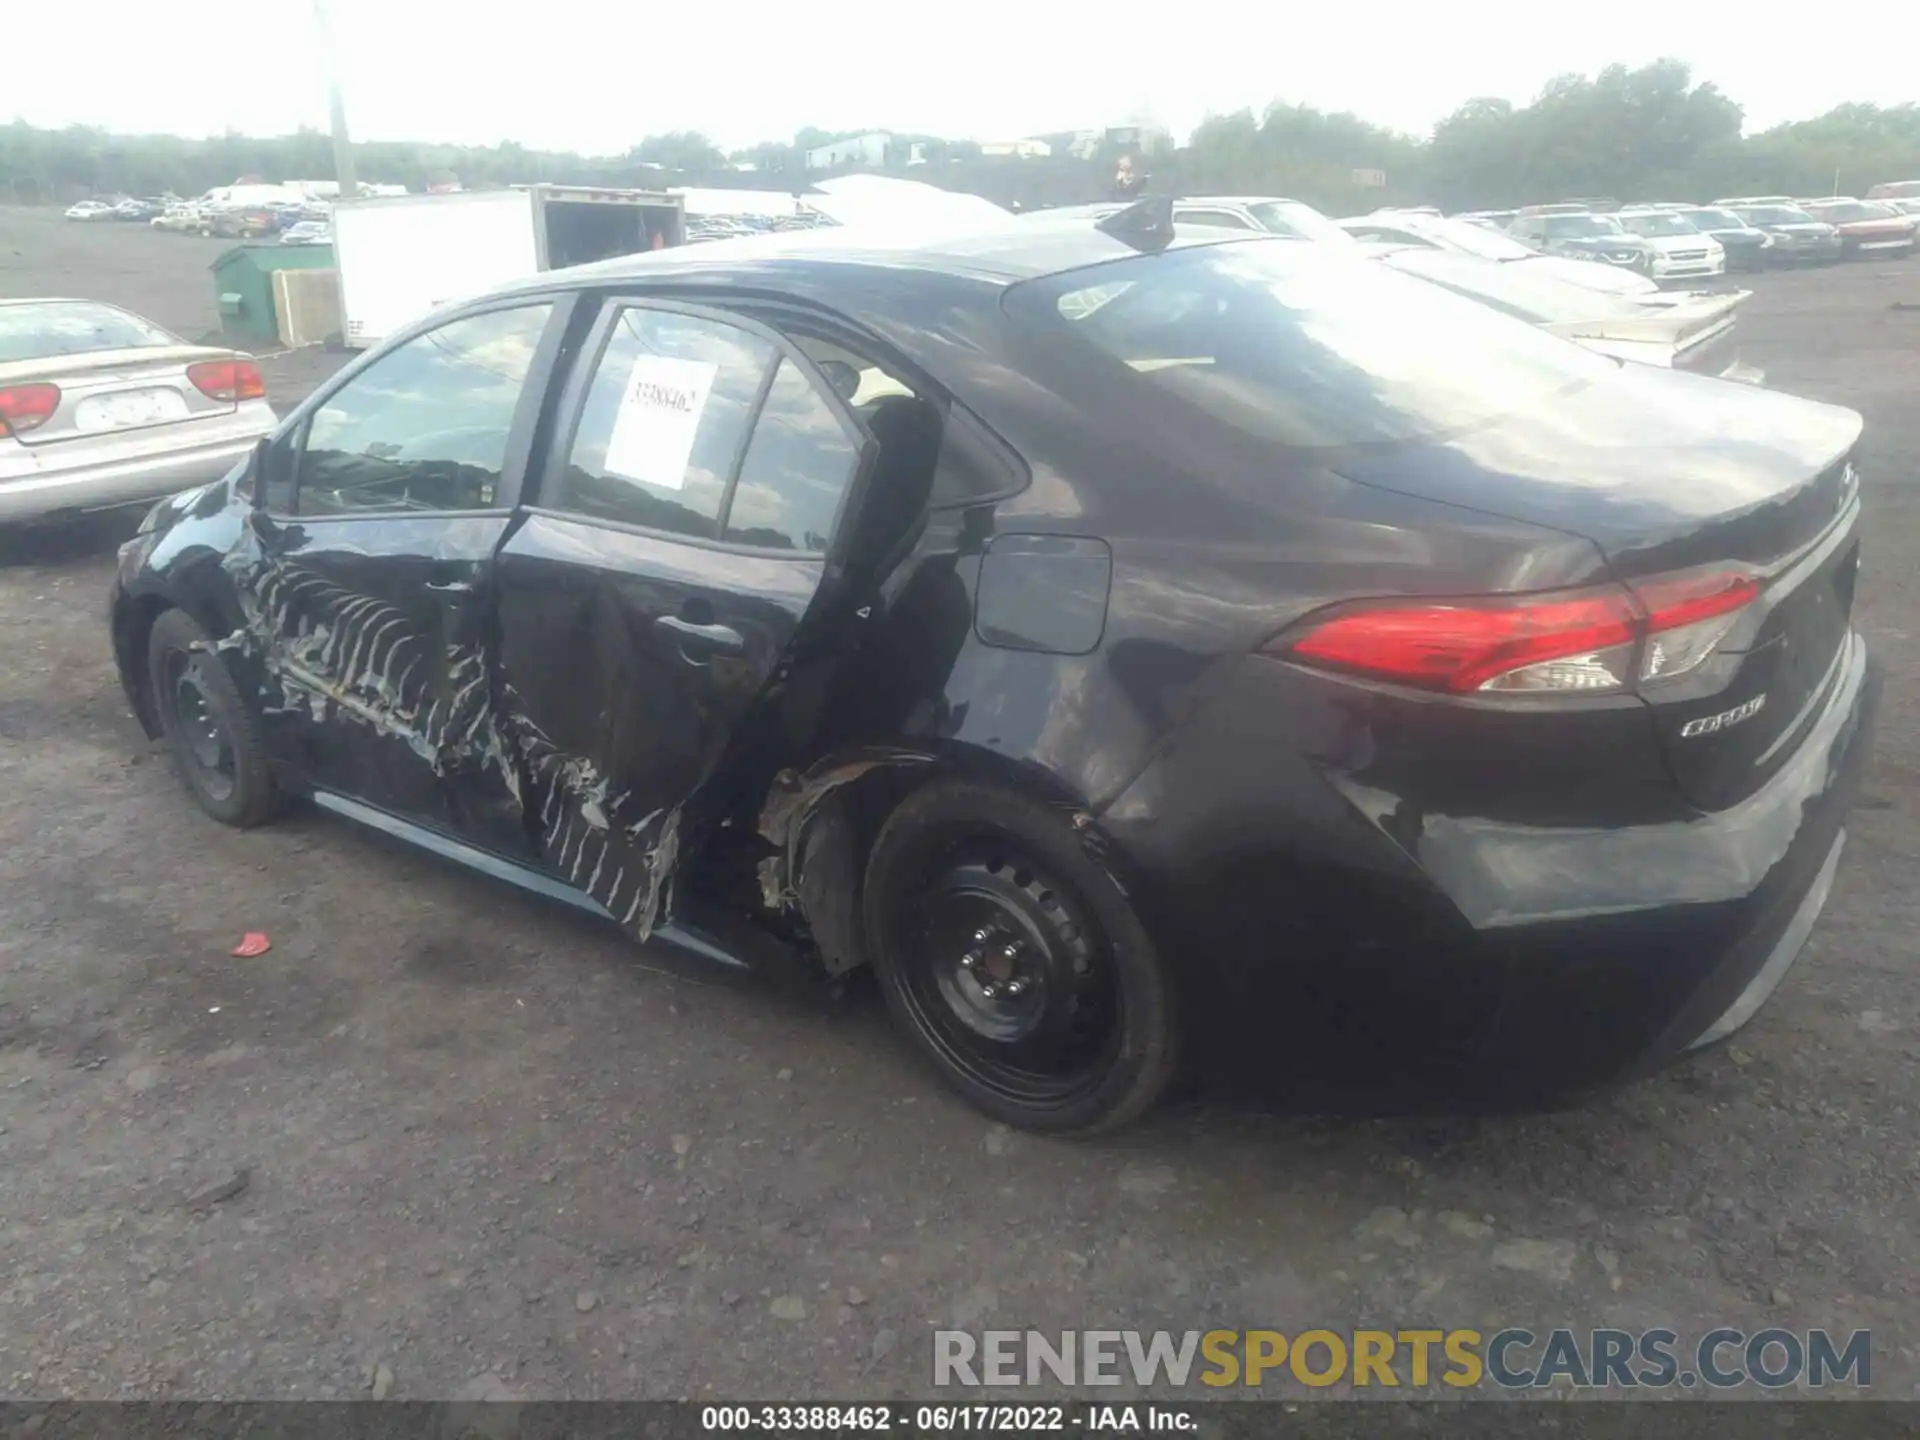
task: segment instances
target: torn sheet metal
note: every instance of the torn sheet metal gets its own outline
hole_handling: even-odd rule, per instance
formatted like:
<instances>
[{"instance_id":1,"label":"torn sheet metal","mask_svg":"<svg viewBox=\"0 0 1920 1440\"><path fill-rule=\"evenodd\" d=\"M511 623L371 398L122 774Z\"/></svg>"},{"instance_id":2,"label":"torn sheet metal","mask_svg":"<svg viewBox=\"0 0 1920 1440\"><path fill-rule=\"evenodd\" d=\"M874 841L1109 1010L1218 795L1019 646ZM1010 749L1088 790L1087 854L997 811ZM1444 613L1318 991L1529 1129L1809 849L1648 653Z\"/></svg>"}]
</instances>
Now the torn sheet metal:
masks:
<instances>
[{"instance_id":1,"label":"torn sheet metal","mask_svg":"<svg viewBox=\"0 0 1920 1440\"><path fill-rule=\"evenodd\" d=\"M588 759L561 751L533 720L481 646L450 646L440 684L432 684L431 641L405 611L279 558L235 557L229 559L244 614L244 625L211 648L240 650L258 662L271 689L261 699L267 712L307 711L315 724L357 724L407 745L442 782L458 785L464 776L491 772L512 796L548 864L643 941L664 917L665 898L679 856L681 807L658 807L641 814Z\"/></svg>"},{"instance_id":2,"label":"torn sheet metal","mask_svg":"<svg viewBox=\"0 0 1920 1440\"><path fill-rule=\"evenodd\" d=\"M887 747L870 747L820 761L807 771L783 770L774 777L757 820L758 833L777 848L778 854L763 861L758 871L763 900L772 909L799 908L798 880L802 869L802 842L809 822L829 795L877 769L888 767L932 764L936 757L926 752Z\"/></svg>"},{"instance_id":3,"label":"torn sheet metal","mask_svg":"<svg viewBox=\"0 0 1920 1440\"><path fill-rule=\"evenodd\" d=\"M681 806L655 807L640 814L628 793L611 793L609 783L587 759L559 750L527 714L511 684L501 683L500 718L488 747L515 773L506 781L537 829L541 852L559 872L608 911L631 934L644 941L664 918L667 890L679 858Z\"/></svg>"}]
</instances>

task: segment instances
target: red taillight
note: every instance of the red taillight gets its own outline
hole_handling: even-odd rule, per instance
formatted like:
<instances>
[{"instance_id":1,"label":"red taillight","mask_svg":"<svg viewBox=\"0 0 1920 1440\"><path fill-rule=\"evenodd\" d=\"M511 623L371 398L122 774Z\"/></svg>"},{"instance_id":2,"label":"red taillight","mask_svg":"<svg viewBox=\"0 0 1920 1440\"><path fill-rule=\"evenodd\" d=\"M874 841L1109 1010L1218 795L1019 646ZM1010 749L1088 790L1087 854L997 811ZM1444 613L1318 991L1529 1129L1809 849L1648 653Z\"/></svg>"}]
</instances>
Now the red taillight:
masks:
<instances>
[{"instance_id":1,"label":"red taillight","mask_svg":"<svg viewBox=\"0 0 1920 1440\"><path fill-rule=\"evenodd\" d=\"M1714 571L1676 575L1632 583L1630 587L1645 609L1650 630L1657 631L1671 629L1737 611L1757 597L1761 586L1753 576L1738 572Z\"/></svg>"},{"instance_id":2,"label":"red taillight","mask_svg":"<svg viewBox=\"0 0 1920 1440\"><path fill-rule=\"evenodd\" d=\"M61 393L57 386L45 382L0 388L0 437L25 433L45 423L58 409Z\"/></svg>"},{"instance_id":3,"label":"red taillight","mask_svg":"<svg viewBox=\"0 0 1920 1440\"><path fill-rule=\"evenodd\" d=\"M264 379L258 367L250 361L240 360L203 361L189 366L186 373L191 383L209 398L229 402L263 398L266 393Z\"/></svg>"},{"instance_id":4,"label":"red taillight","mask_svg":"<svg viewBox=\"0 0 1920 1440\"><path fill-rule=\"evenodd\" d=\"M1759 594L1759 584L1745 573L1723 572L1685 574L1636 584L1632 594L1614 587L1574 593L1438 603L1371 602L1324 619L1268 648L1300 662L1448 693L1565 693L1621 690L1638 681L1670 678L1700 665L1737 621L1739 611Z\"/></svg>"},{"instance_id":5,"label":"red taillight","mask_svg":"<svg viewBox=\"0 0 1920 1440\"><path fill-rule=\"evenodd\" d=\"M1759 581L1747 573L1711 570L1668 576L1634 583L1631 587L1646 612L1647 639L1637 672L1641 681L1668 678L1684 673L1700 665L1737 622L1739 612L1760 595Z\"/></svg>"}]
</instances>

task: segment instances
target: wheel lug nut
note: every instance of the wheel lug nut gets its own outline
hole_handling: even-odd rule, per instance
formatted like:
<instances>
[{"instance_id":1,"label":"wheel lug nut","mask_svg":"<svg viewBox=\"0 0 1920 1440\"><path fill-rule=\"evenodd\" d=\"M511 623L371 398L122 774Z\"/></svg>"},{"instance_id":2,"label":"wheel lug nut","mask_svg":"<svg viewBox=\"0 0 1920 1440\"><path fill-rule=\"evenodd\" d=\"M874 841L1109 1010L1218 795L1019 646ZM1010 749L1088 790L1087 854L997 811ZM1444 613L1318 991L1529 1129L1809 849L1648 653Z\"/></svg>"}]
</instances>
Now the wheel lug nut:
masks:
<instances>
[{"instance_id":1,"label":"wheel lug nut","mask_svg":"<svg viewBox=\"0 0 1920 1440\"><path fill-rule=\"evenodd\" d=\"M1023 993L1025 989L1025 981L1018 979L1013 979L1006 983L1006 993L1010 996L1017 996Z\"/></svg>"}]
</instances>

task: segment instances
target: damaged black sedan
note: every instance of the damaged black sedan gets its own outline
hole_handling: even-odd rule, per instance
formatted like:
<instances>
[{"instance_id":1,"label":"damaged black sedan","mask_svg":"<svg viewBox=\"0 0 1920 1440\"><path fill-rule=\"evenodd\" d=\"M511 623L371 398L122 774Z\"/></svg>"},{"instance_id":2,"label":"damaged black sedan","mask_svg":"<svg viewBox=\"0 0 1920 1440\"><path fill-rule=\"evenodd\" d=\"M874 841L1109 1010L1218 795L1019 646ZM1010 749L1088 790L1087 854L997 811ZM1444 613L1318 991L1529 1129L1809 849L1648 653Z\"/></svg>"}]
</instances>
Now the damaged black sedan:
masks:
<instances>
[{"instance_id":1,"label":"damaged black sedan","mask_svg":"<svg viewBox=\"0 0 1920 1440\"><path fill-rule=\"evenodd\" d=\"M112 639L130 700L208 815L247 827L299 796L724 963L874 971L900 1027L966 1097L1009 1123L1066 1133L1114 1127L1145 1111L1187 1059L1305 1106L1528 1104L1583 1092L1719 1039L1747 1021L1792 964L1830 891L1878 685L1850 618L1860 527L1855 413L1716 380L1617 363L1365 259L1214 228L1180 229L1147 201L1099 224L1075 216L922 245L822 233L718 243L560 272L432 314L317 391L231 478L159 506L123 552L112 598Z\"/></svg>"}]
</instances>

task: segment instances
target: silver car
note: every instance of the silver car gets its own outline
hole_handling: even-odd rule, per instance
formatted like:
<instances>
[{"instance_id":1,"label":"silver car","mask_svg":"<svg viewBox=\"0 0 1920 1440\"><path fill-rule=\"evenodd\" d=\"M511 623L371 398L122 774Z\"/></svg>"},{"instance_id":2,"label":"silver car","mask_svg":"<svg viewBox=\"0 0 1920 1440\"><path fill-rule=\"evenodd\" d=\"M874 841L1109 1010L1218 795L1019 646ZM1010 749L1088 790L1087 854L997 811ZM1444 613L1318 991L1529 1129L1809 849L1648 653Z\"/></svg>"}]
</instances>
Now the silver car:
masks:
<instances>
[{"instance_id":1,"label":"silver car","mask_svg":"<svg viewBox=\"0 0 1920 1440\"><path fill-rule=\"evenodd\" d=\"M109 507L156 498L221 477L276 425L260 371L251 357L229 349L191 345L142 317L110 305L78 299L0 299L0 523Z\"/></svg>"},{"instance_id":2,"label":"silver car","mask_svg":"<svg viewBox=\"0 0 1920 1440\"><path fill-rule=\"evenodd\" d=\"M1517 267L1516 274L1545 276L1596 290L1620 294L1653 294L1660 290L1657 281L1631 270L1594 260L1547 255L1509 235L1456 218L1443 218L1418 212L1382 210L1370 215L1338 220L1342 228L1374 249L1383 246L1429 248Z\"/></svg>"},{"instance_id":3,"label":"silver car","mask_svg":"<svg viewBox=\"0 0 1920 1440\"><path fill-rule=\"evenodd\" d=\"M1509 266L1440 251L1408 248L1380 254L1383 264L1427 280L1612 358L1755 384L1764 382L1764 372L1740 361L1736 337L1736 312L1753 292L1659 292L1649 295L1611 295L1545 276L1526 276Z\"/></svg>"}]
</instances>

